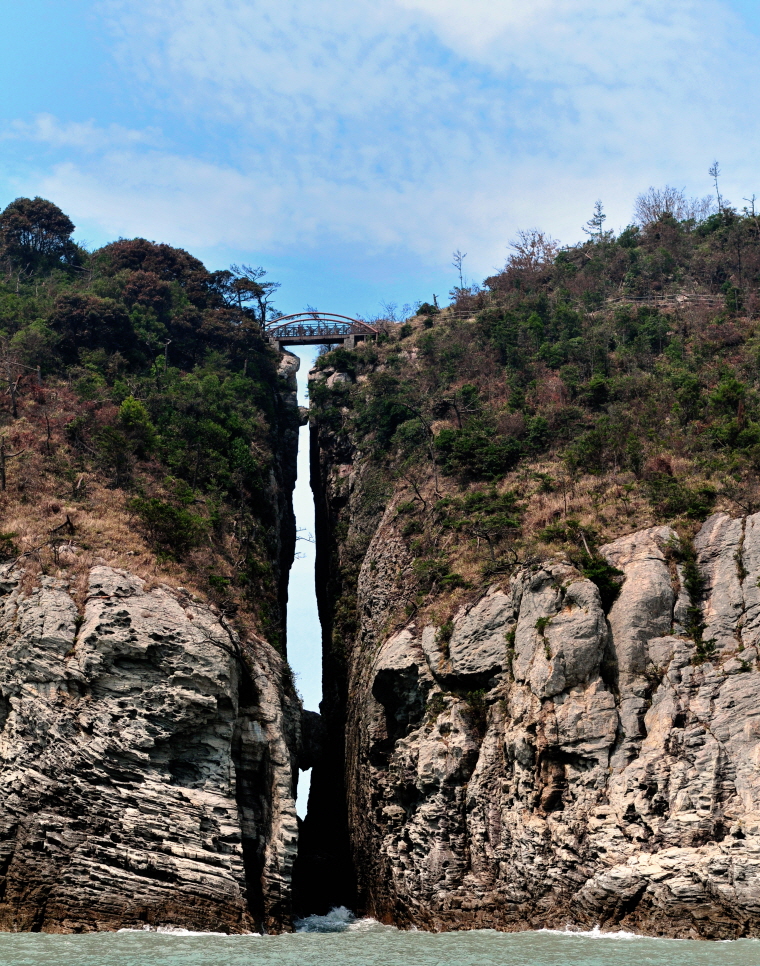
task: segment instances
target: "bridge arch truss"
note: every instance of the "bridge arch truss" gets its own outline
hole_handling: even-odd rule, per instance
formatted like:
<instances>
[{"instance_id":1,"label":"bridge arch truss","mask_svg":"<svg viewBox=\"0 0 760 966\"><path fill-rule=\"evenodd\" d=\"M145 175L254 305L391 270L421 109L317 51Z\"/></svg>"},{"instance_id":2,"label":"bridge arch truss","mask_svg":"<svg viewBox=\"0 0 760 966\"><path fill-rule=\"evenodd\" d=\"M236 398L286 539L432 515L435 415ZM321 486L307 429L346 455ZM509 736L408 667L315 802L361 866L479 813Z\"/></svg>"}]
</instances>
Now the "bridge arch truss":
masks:
<instances>
[{"instance_id":1,"label":"bridge arch truss","mask_svg":"<svg viewBox=\"0 0 760 966\"><path fill-rule=\"evenodd\" d=\"M351 347L357 342L375 338L379 331L373 326L361 320L339 314L323 312L302 312L274 319L264 327L265 334L271 342L281 348L286 345L328 344L342 344Z\"/></svg>"}]
</instances>

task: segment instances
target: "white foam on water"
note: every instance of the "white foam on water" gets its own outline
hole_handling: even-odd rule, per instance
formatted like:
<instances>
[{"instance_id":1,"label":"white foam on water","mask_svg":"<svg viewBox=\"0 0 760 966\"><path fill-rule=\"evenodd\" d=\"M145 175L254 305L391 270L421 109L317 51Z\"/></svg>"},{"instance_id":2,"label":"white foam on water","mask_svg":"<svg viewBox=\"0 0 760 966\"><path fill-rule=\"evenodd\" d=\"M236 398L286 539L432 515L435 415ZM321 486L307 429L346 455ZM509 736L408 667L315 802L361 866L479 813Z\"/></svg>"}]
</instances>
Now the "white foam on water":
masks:
<instances>
[{"instance_id":1,"label":"white foam on water","mask_svg":"<svg viewBox=\"0 0 760 966\"><path fill-rule=\"evenodd\" d=\"M369 918L357 919L353 912L344 906L334 908L326 915L313 915L294 921L296 933L333 933L365 931L379 925L375 919Z\"/></svg>"},{"instance_id":2,"label":"white foam on water","mask_svg":"<svg viewBox=\"0 0 760 966\"><path fill-rule=\"evenodd\" d=\"M117 933L150 933L164 935L171 935L189 937L207 937L212 936L216 937L233 938L240 936L249 938L254 937L261 937L261 933L253 933L247 932L231 934L227 933L207 931L192 931L181 927L171 926L153 926L145 925L139 928L124 928L116 930Z\"/></svg>"},{"instance_id":3,"label":"white foam on water","mask_svg":"<svg viewBox=\"0 0 760 966\"><path fill-rule=\"evenodd\" d=\"M548 929L548 928L537 930L540 933L548 933L556 935L564 935L588 938L609 939L620 939L629 940L658 938L660 937L650 937L623 930L613 931L602 931L599 925L595 925L591 930L581 930L569 924L562 929Z\"/></svg>"},{"instance_id":4,"label":"white foam on water","mask_svg":"<svg viewBox=\"0 0 760 966\"><path fill-rule=\"evenodd\" d=\"M395 927L389 926L384 926L375 919L370 917L366 917L357 920L348 926L348 931L353 932L360 932L370 930L374 931L380 928L387 930L399 931Z\"/></svg>"}]
</instances>

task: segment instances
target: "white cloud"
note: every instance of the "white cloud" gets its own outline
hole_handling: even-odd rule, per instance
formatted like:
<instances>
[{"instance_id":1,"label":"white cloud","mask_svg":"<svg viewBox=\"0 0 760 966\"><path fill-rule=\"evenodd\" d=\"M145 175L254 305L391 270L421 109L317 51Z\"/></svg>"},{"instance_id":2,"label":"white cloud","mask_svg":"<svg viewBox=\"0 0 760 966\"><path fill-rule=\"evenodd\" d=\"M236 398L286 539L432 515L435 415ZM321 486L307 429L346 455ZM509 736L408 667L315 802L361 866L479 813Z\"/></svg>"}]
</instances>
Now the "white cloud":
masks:
<instances>
[{"instance_id":1,"label":"white cloud","mask_svg":"<svg viewBox=\"0 0 760 966\"><path fill-rule=\"evenodd\" d=\"M518 226L540 224L569 241L576 239L596 197L605 199L612 224L626 224L635 194L652 183L674 182L702 195L706 189L706 168L716 154L748 194L758 136L746 126L759 73L752 55L736 41L726 5L711 0L539 0L219 0L213 5L204 0L110 0L101 7L114 30L123 77L140 78L140 95L175 128L184 124L183 143L199 130L196 144L180 149L153 133L59 123L46 116L14 134L83 152L47 174L45 191L116 233L153 235L191 246L246 244L261 251L348 243L368 250L403 249L429 260L445 259L460 244L486 272L503 257L504 246Z\"/></svg>"},{"instance_id":2,"label":"white cloud","mask_svg":"<svg viewBox=\"0 0 760 966\"><path fill-rule=\"evenodd\" d=\"M36 115L30 122L18 120L10 122L5 129L0 129L0 140L13 140L39 142L53 148L73 148L84 152L95 153L114 147L128 148L141 144L155 144L160 136L154 129L132 130L113 123L107 127L99 127L93 120L82 122L62 122L52 115L45 113Z\"/></svg>"}]
</instances>

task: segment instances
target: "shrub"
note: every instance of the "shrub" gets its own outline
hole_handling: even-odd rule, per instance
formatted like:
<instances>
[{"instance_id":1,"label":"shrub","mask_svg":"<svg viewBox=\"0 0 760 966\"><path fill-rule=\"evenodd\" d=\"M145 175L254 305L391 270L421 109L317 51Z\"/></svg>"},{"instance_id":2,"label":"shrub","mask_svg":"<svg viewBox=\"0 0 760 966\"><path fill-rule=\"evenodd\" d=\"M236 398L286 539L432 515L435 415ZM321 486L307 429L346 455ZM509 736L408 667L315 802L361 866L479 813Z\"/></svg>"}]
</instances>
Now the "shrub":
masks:
<instances>
[{"instance_id":1,"label":"shrub","mask_svg":"<svg viewBox=\"0 0 760 966\"><path fill-rule=\"evenodd\" d=\"M209 574L208 579L209 585L216 591L223 592L228 588L231 582L229 578L216 574Z\"/></svg>"},{"instance_id":2,"label":"shrub","mask_svg":"<svg viewBox=\"0 0 760 966\"><path fill-rule=\"evenodd\" d=\"M435 440L435 446L443 461L444 473L474 480L495 480L500 478L517 464L523 453L523 448L520 442L512 437L496 437L482 429L456 429L446 428L441 430Z\"/></svg>"},{"instance_id":3,"label":"shrub","mask_svg":"<svg viewBox=\"0 0 760 966\"><path fill-rule=\"evenodd\" d=\"M580 564L581 573L588 579L595 583L599 591L603 609L608 614L620 591L624 573L607 562L605 558L598 554L585 554Z\"/></svg>"},{"instance_id":4,"label":"shrub","mask_svg":"<svg viewBox=\"0 0 760 966\"><path fill-rule=\"evenodd\" d=\"M178 557L183 555L200 542L206 530L205 521L185 508L172 505L157 498L134 498L128 503L129 508L139 519L146 531L149 538L157 547Z\"/></svg>"},{"instance_id":5,"label":"shrub","mask_svg":"<svg viewBox=\"0 0 760 966\"><path fill-rule=\"evenodd\" d=\"M455 589L453 588L467 585L461 575L451 572L449 563L442 557L416 559L412 565L412 569L418 581L420 591L425 594L430 593L436 585L445 589Z\"/></svg>"},{"instance_id":6,"label":"shrub","mask_svg":"<svg viewBox=\"0 0 760 966\"><path fill-rule=\"evenodd\" d=\"M14 532L0 532L0 562L5 562L18 556L21 550L13 540L18 535Z\"/></svg>"},{"instance_id":7,"label":"shrub","mask_svg":"<svg viewBox=\"0 0 760 966\"><path fill-rule=\"evenodd\" d=\"M144 404L132 396L128 396L121 404L119 411L119 418L122 425L129 435L135 442L140 455L144 455L154 447L156 440L156 431L151 421L147 410Z\"/></svg>"},{"instance_id":8,"label":"shrub","mask_svg":"<svg viewBox=\"0 0 760 966\"><path fill-rule=\"evenodd\" d=\"M670 541L665 548L666 556L679 562L686 592L689 599L685 628L686 632L695 642L698 648L702 645L704 625L702 610L702 603L705 587L704 579L698 565L696 553L692 543L686 537Z\"/></svg>"},{"instance_id":9,"label":"shrub","mask_svg":"<svg viewBox=\"0 0 760 966\"><path fill-rule=\"evenodd\" d=\"M537 619L535 623L535 628L538 632L541 637L545 637L545 630L551 621L551 617L545 616Z\"/></svg>"},{"instance_id":10,"label":"shrub","mask_svg":"<svg viewBox=\"0 0 760 966\"><path fill-rule=\"evenodd\" d=\"M486 701L487 693L483 688L467 692L464 696L465 701L470 718L478 734L483 737L487 729L487 720L488 706Z\"/></svg>"},{"instance_id":11,"label":"shrub","mask_svg":"<svg viewBox=\"0 0 760 966\"><path fill-rule=\"evenodd\" d=\"M595 374L586 385L584 392L584 396L587 403L592 409L601 409L608 401L610 394L610 384L608 379L599 374Z\"/></svg>"},{"instance_id":12,"label":"shrub","mask_svg":"<svg viewBox=\"0 0 760 966\"><path fill-rule=\"evenodd\" d=\"M426 708L427 717L429 722L433 722L443 713L448 709L448 705L443 693L438 692L433 695L428 702Z\"/></svg>"},{"instance_id":13,"label":"shrub","mask_svg":"<svg viewBox=\"0 0 760 966\"><path fill-rule=\"evenodd\" d=\"M134 333L125 307L112 299L105 299L90 295L69 293L59 296L50 319L50 325L59 337L59 348L65 363L77 363L81 348L91 349L100 348L110 354L118 351L128 358L137 355Z\"/></svg>"},{"instance_id":14,"label":"shrub","mask_svg":"<svg viewBox=\"0 0 760 966\"><path fill-rule=\"evenodd\" d=\"M422 533L424 530L422 523L417 520L410 520L403 525L401 529L402 536L409 537L413 535Z\"/></svg>"},{"instance_id":15,"label":"shrub","mask_svg":"<svg viewBox=\"0 0 760 966\"><path fill-rule=\"evenodd\" d=\"M654 475L645 483L647 495L653 507L664 520L683 515L692 520L702 521L710 515L717 495L715 488L705 483L692 488L676 478L663 473Z\"/></svg>"},{"instance_id":16,"label":"shrub","mask_svg":"<svg viewBox=\"0 0 760 966\"><path fill-rule=\"evenodd\" d=\"M439 314L440 310L437 306L424 301L416 311L416 316L433 316Z\"/></svg>"},{"instance_id":17,"label":"shrub","mask_svg":"<svg viewBox=\"0 0 760 966\"><path fill-rule=\"evenodd\" d=\"M316 369L334 368L338 371L347 373L351 375L355 375L359 361L357 353L340 346L318 357L314 364Z\"/></svg>"},{"instance_id":18,"label":"shrub","mask_svg":"<svg viewBox=\"0 0 760 966\"><path fill-rule=\"evenodd\" d=\"M414 409L403 401L401 384L396 378L385 373L381 373L372 380L370 397L361 400L355 426L359 436L366 437L373 435L377 449L383 451L388 449L396 431L401 425L410 420L419 421Z\"/></svg>"},{"instance_id":19,"label":"shrub","mask_svg":"<svg viewBox=\"0 0 760 966\"><path fill-rule=\"evenodd\" d=\"M724 377L709 396L710 405L715 411L721 414L735 414L746 399L747 391L747 386L734 376L730 375Z\"/></svg>"},{"instance_id":20,"label":"shrub","mask_svg":"<svg viewBox=\"0 0 760 966\"><path fill-rule=\"evenodd\" d=\"M453 623L450 619L440 627L436 635L436 640L438 644L440 644L443 655L446 660L448 660L450 655L449 647L451 639L453 635L454 627Z\"/></svg>"},{"instance_id":21,"label":"shrub","mask_svg":"<svg viewBox=\"0 0 760 966\"><path fill-rule=\"evenodd\" d=\"M106 381L104 377L96 372L90 371L76 380L74 387L80 399L91 401L98 398L106 385Z\"/></svg>"}]
</instances>

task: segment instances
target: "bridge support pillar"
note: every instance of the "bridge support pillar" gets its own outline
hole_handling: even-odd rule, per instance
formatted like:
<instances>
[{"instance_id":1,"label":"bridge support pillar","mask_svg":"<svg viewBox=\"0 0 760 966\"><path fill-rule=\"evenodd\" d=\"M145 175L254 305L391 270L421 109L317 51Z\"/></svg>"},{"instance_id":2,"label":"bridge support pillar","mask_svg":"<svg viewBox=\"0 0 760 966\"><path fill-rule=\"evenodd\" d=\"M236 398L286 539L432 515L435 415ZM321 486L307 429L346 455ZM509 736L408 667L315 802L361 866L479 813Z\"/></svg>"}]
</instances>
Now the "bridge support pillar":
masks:
<instances>
[{"instance_id":1,"label":"bridge support pillar","mask_svg":"<svg viewBox=\"0 0 760 966\"><path fill-rule=\"evenodd\" d=\"M356 344L356 340L355 335L352 334L345 337L343 344L346 349L353 350Z\"/></svg>"}]
</instances>

